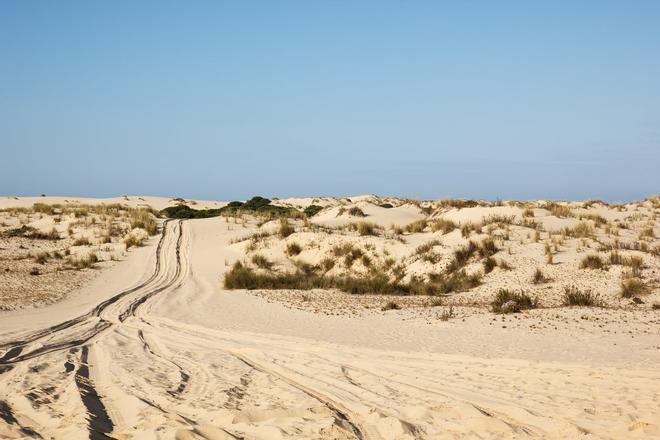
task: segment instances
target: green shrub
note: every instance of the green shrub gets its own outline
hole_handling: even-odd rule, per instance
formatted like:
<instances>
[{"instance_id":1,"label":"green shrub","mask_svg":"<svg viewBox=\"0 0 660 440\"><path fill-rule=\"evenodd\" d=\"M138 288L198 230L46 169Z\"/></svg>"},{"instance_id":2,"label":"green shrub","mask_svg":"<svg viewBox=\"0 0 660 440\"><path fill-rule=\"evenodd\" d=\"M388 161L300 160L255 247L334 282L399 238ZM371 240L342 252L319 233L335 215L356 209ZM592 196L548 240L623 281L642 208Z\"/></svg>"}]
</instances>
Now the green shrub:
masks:
<instances>
[{"instance_id":1,"label":"green shrub","mask_svg":"<svg viewBox=\"0 0 660 440\"><path fill-rule=\"evenodd\" d=\"M316 205L309 205L304 209L303 213L304 213L306 217L310 218L317 214L318 213L323 209L323 207Z\"/></svg>"},{"instance_id":2,"label":"green shrub","mask_svg":"<svg viewBox=\"0 0 660 440\"><path fill-rule=\"evenodd\" d=\"M216 217L220 215L228 206L223 208L198 210L185 205L175 205L177 206L168 207L162 210L161 213L168 218L183 219L192 219ZM230 210L234 208L229 208Z\"/></svg>"}]
</instances>

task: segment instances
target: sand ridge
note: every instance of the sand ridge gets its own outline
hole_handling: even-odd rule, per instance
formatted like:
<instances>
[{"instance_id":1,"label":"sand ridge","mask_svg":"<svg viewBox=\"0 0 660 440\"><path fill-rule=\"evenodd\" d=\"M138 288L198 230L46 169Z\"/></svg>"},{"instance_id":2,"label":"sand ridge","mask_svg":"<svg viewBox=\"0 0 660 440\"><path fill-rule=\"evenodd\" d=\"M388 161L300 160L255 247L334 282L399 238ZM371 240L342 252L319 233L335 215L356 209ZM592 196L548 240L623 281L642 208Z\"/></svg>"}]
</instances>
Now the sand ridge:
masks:
<instances>
[{"instance_id":1,"label":"sand ridge","mask_svg":"<svg viewBox=\"0 0 660 440\"><path fill-rule=\"evenodd\" d=\"M222 278L236 260L251 264L243 237L263 228L278 228L253 218L165 221L160 234L127 255L127 261L101 271L86 290L44 308L0 312L0 436L8 438L40 437L81 438L109 436L116 438L325 438L329 439L504 438L653 438L660 435L658 374L660 321L650 306L656 292L646 293L642 306L618 299L613 287L610 306L602 308L559 307L548 293L546 307L509 316L489 312L492 288L481 287L444 296L440 305L431 304L433 297L353 297L338 291L248 291L222 289ZM457 229L448 234L426 231L401 234L407 243L383 236L361 237L352 231L305 231L302 222L288 239L301 241L305 249L298 256L282 259L282 265L299 258L311 261L316 256L310 242L351 240L363 247L371 242L376 250L385 242L393 255L406 258L435 234L444 243L435 251L466 242ZM523 233L511 246L513 270L496 268L483 285L520 279L520 286L528 287L527 269L517 267L529 258L541 265L543 254L525 256L524 251L537 245ZM282 240L271 237L254 249L276 260ZM585 282L613 279L618 286L621 269L614 266L585 278ZM645 256L644 280L651 283L656 275L653 256L643 251L627 251ZM398 301L400 310L382 310L384 301ZM446 321L439 316L451 306L455 315ZM564 244L564 258L580 253ZM562 279L560 269L551 277Z\"/></svg>"}]
</instances>

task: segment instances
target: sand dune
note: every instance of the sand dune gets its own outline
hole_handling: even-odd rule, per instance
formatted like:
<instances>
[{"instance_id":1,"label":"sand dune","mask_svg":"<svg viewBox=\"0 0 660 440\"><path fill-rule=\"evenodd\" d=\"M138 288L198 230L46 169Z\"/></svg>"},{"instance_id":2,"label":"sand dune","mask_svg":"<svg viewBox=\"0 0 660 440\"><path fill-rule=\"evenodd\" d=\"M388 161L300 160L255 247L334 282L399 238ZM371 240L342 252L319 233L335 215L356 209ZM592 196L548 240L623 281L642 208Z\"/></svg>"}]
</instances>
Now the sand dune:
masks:
<instances>
[{"instance_id":1,"label":"sand dune","mask_svg":"<svg viewBox=\"0 0 660 440\"><path fill-rule=\"evenodd\" d=\"M162 233L112 267L106 269L76 294L46 308L0 312L0 438L82 438L271 439L564 438L658 438L660 434L660 315L649 308L586 309L570 308L535 310L520 316L494 315L476 306L457 306L457 316L446 322L433 317L433 308L415 303L420 298L398 298L404 309L382 313L378 307L367 309L370 297L350 304L332 300L341 292L317 292L295 306L301 292L249 292L222 290L221 278L234 261L245 259L243 244L234 241L260 228L257 222L233 223L220 218L165 221ZM354 203L381 225L425 217L407 205L384 209L357 197ZM484 213L477 209L457 214L456 221L477 221ZM460 293L473 301L489 295L490 290ZM330 220L336 204L319 213L319 224ZM657 277L655 266L645 269L649 278ZM414 234L408 237L410 248L417 245ZM297 232L298 240L311 232ZM501 271L502 284L509 275Z\"/></svg>"}]
</instances>

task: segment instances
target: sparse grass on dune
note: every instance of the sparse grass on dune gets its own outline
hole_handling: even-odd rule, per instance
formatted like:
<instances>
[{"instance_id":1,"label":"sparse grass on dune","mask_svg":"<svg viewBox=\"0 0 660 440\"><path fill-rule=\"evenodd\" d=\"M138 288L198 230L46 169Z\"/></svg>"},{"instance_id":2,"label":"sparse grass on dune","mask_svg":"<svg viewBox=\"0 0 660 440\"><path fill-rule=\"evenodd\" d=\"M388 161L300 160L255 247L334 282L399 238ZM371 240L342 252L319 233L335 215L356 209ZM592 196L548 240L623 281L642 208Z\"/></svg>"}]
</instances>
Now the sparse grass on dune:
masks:
<instances>
[{"instance_id":1,"label":"sparse grass on dune","mask_svg":"<svg viewBox=\"0 0 660 440\"><path fill-rule=\"evenodd\" d=\"M645 283L641 280L637 278L630 278L622 281L621 286L621 291L620 293L623 298L631 298L648 293L648 288Z\"/></svg>"},{"instance_id":2,"label":"sparse grass on dune","mask_svg":"<svg viewBox=\"0 0 660 440\"><path fill-rule=\"evenodd\" d=\"M607 266L605 260L599 255L595 254L591 254L584 257L580 262L580 269L605 269Z\"/></svg>"},{"instance_id":3,"label":"sparse grass on dune","mask_svg":"<svg viewBox=\"0 0 660 440\"><path fill-rule=\"evenodd\" d=\"M589 223L585 222L581 222L574 226L570 228L568 227L563 229L562 232L565 236L573 238L589 238L593 237L594 233L594 229Z\"/></svg>"},{"instance_id":4,"label":"sparse grass on dune","mask_svg":"<svg viewBox=\"0 0 660 440\"><path fill-rule=\"evenodd\" d=\"M491 303L491 308L494 313L514 313L529 309L538 308L538 300L529 296L523 292L515 292L505 289L500 289Z\"/></svg>"},{"instance_id":5,"label":"sparse grass on dune","mask_svg":"<svg viewBox=\"0 0 660 440\"><path fill-rule=\"evenodd\" d=\"M292 243L288 243L285 250L286 254L290 256L294 256L298 255L302 252L302 248L299 244L295 242L290 242Z\"/></svg>"},{"instance_id":6,"label":"sparse grass on dune","mask_svg":"<svg viewBox=\"0 0 660 440\"><path fill-rule=\"evenodd\" d=\"M278 231L278 234L280 238L285 238L289 236L295 232L295 228L289 224L288 220L287 220L283 218L281 220L280 218L280 223Z\"/></svg>"},{"instance_id":7,"label":"sparse grass on dune","mask_svg":"<svg viewBox=\"0 0 660 440\"><path fill-rule=\"evenodd\" d=\"M599 306L602 304L599 295L594 293L590 290L581 291L577 287L573 286L568 286L564 288L563 304L567 306Z\"/></svg>"},{"instance_id":8,"label":"sparse grass on dune","mask_svg":"<svg viewBox=\"0 0 660 440\"><path fill-rule=\"evenodd\" d=\"M444 234L451 232L459 226L454 222L450 220L440 218L432 221L431 228L432 232L436 232L440 231Z\"/></svg>"},{"instance_id":9,"label":"sparse grass on dune","mask_svg":"<svg viewBox=\"0 0 660 440\"><path fill-rule=\"evenodd\" d=\"M348 211L348 215L350 216L357 217L365 217L367 216L364 212L363 210L356 206L353 206L355 207L351 207Z\"/></svg>"},{"instance_id":10,"label":"sparse grass on dune","mask_svg":"<svg viewBox=\"0 0 660 440\"><path fill-rule=\"evenodd\" d=\"M532 283L535 284L541 284L549 282L550 280L543 272L540 268L537 268L534 273L532 277Z\"/></svg>"}]
</instances>

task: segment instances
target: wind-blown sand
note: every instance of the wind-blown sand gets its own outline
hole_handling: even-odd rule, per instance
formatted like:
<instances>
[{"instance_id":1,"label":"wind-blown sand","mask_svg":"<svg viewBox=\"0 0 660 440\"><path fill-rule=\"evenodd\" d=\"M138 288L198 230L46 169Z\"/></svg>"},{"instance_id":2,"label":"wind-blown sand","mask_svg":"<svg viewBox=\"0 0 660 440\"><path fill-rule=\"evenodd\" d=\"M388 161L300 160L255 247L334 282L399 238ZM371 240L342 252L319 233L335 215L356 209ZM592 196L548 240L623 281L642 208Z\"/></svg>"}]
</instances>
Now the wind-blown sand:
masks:
<instances>
[{"instance_id":1,"label":"wind-blown sand","mask_svg":"<svg viewBox=\"0 0 660 440\"><path fill-rule=\"evenodd\" d=\"M126 255L125 260L103 270L77 293L44 308L0 312L0 438L107 438L248 439L311 438L339 439L490 438L660 438L660 311L649 308L658 291L650 292L640 308L614 298L621 271L584 275L583 284L611 285L610 308L548 308L512 315L495 315L484 309L495 287L519 278L519 285L528 287L527 275L538 257L526 248L513 246L512 271L496 269L481 287L456 295L455 317L441 321L438 314L449 306L429 307L426 297L396 298L403 309L381 312L382 297L351 297L338 292L253 292L223 290L222 277L234 261L246 259L245 243L234 241L269 224L226 222L223 218L165 222L162 233ZM367 220L386 225L425 217L405 204L389 209L364 205ZM428 238L422 234L410 234L407 246L391 244L392 254L404 257ZM459 221L477 221L489 212L468 207L474 212L447 211ZM319 214L319 224L336 223L338 208L331 203ZM651 283L657 281L656 257L646 256L645 278ZM298 231L291 239L316 241L323 251L322 236ZM258 250L278 260L277 239ZM458 230L441 237L444 246L461 240ZM312 200L296 199L277 203L305 206ZM297 258L320 258L308 248ZM548 270L556 280L562 277L562 267ZM561 257L568 259L578 251L567 247ZM562 262L567 275L581 272ZM377 239L354 236L356 244ZM547 305L555 307L554 294L548 294ZM360 206L369 198L350 198ZM549 223L573 219L546 218Z\"/></svg>"}]
</instances>

